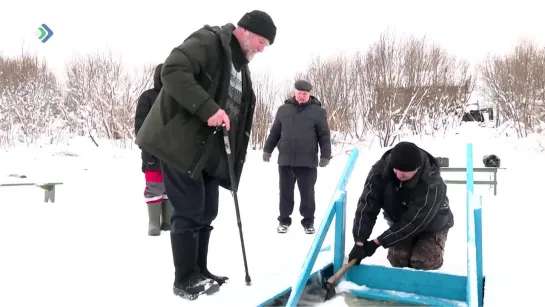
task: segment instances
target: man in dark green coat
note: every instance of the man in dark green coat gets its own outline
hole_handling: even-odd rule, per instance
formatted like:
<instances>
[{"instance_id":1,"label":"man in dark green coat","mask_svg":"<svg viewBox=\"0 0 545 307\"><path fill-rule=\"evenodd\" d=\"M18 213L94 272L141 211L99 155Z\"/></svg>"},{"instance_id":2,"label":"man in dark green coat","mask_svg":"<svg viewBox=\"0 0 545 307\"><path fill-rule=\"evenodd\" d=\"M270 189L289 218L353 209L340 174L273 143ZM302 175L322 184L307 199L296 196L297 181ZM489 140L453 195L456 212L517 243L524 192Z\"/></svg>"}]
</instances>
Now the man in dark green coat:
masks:
<instances>
[{"instance_id":1,"label":"man in dark green coat","mask_svg":"<svg viewBox=\"0 0 545 307\"><path fill-rule=\"evenodd\" d=\"M175 271L174 294L193 300L203 293L216 292L228 278L211 274L207 267L208 245L213 221L218 213L219 186L236 191L243 167L253 120L255 101L248 65L255 55L273 43L276 35L276 28L270 16L264 12L255 10L244 15L236 26L230 23L220 27L206 26L194 32L179 46L174 48L164 63L161 74L163 87L137 135L136 144L160 160L166 192L174 208L171 224L171 242ZM222 125L228 130L235 171L235 183L230 180L226 152L223 139Z\"/></svg>"}]
</instances>

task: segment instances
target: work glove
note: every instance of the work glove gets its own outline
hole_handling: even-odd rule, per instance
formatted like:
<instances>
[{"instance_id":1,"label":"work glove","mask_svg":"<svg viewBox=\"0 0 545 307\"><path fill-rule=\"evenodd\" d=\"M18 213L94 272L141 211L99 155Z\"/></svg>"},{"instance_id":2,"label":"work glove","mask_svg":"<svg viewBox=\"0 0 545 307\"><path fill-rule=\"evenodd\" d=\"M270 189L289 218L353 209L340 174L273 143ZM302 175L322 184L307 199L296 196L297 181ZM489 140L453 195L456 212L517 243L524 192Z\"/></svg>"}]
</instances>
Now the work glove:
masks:
<instances>
[{"instance_id":1,"label":"work glove","mask_svg":"<svg viewBox=\"0 0 545 307\"><path fill-rule=\"evenodd\" d=\"M269 162L272 154L271 153L263 152L263 161L265 162Z\"/></svg>"},{"instance_id":2,"label":"work glove","mask_svg":"<svg viewBox=\"0 0 545 307\"><path fill-rule=\"evenodd\" d=\"M328 165L330 160L326 158L320 158L319 165L319 167L324 167Z\"/></svg>"},{"instance_id":3,"label":"work glove","mask_svg":"<svg viewBox=\"0 0 545 307\"><path fill-rule=\"evenodd\" d=\"M356 264L359 265L364 258L372 256L375 252L379 245L374 242L373 240L370 240L365 242L362 246L355 244L349 255L349 262L354 259L357 259Z\"/></svg>"}]
</instances>

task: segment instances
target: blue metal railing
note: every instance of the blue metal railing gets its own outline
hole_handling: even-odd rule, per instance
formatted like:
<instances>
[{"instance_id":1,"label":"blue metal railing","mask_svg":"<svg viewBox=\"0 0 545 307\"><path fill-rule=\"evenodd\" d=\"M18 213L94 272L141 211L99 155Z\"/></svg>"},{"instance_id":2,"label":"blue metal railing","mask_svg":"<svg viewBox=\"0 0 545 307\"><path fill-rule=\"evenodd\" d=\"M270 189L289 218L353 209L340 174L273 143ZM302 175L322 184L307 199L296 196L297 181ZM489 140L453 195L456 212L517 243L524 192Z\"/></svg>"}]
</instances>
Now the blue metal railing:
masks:
<instances>
[{"instance_id":1,"label":"blue metal railing","mask_svg":"<svg viewBox=\"0 0 545 307\"><path fill-rule=\"evenodd\" d=\"M473 147L470 142L466 148L466 199L467 243L467 283L466 302L469 307L478 306L483 306L484 294L484 280L483 267L482 244L482 196L475 196L474 189L473 156Z\"/></svg>"},{"instance_id":2,"label":"blue metal railing","mask_svg":"<svg viewBox=\"0 0 545 307\"><path fill-rule=\"evenodd\" d=\"M304 263L302 272L296 283L293 287L286 306L297 306L311 273L316 260L334 217L335 217L335 232L334 255L333 264L336 271L343 265L345 250L345 226L346 214L345 210L346 206L346 185L354 168L359 154L358 150L354 148L351 153L333 196L324 218L315 237L311 248Z\"/></svg>"},{"instance_id":3,"label":"blue metal railing","mask_svg":"<svg viewBox=\"0 0 545 307\"><path fill-rule=\"evenodd\" d=\"M311 273L316 260L332 222L335 216L335 233L333 266L335 271L339 270L344 262L345 246L346 198L347 197L346 186L357 160L359 153L357 149L353 149L330 203L328 209L305 261L302 272L295 285L291 287L291 292L286 306L297 306ZM466 148L466 188L467 250L467 283L466 302L468 306L483 306L484 294L484 284L482 242L482 215L481 210L483 198L474 196L473 151L473 147L470 142Z\"/></svg>"}]
</instances>

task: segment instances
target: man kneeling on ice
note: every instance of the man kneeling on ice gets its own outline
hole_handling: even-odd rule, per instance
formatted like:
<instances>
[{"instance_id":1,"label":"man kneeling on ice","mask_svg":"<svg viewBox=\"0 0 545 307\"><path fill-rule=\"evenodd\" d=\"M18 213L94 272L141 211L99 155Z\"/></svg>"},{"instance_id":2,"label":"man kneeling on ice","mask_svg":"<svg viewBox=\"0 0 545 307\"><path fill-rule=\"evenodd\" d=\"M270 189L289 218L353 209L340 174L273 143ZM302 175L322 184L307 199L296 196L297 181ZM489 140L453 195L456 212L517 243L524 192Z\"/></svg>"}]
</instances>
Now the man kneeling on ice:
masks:
<instances>
[{"instance_id":1,"label":"man kneeling on ice","mask_svg":"<svg viewBox=\"0 0 545 307\"><path fill-rule=\"evenodd\" d=\"M422 270L434 270L442 267L444 250L449 229L453 227L454 220L446 194L447 188L441 176L438 164L435 158L427 152L410 142L400 142L393 148L385 152L379 161L373 165L367 177L363 191L359 199L355 215L353 227L353 233L355 244L349 255L349 261L356 259L358 265L365 258L373 255L378 247L382 246L388 249L387 258L393 267L407 267ZM371 234L378 215L381 209L390 228L373 240L368 240Z\"/></svg>"}]
</instances>

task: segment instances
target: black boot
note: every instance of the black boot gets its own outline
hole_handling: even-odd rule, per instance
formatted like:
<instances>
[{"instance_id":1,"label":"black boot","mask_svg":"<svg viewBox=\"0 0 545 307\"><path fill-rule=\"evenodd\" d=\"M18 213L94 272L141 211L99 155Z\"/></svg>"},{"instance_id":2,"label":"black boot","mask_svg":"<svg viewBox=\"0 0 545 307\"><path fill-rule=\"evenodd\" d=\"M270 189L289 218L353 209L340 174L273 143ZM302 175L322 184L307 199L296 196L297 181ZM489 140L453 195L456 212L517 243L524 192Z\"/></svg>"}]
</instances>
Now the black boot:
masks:
<instances>
[{"instance_id":1,"label":"black boot","mask_svg":"<svg viewBox=\"0 0 545 307\"><path fill-rule=\"evenodd\" d=\"M189 234L173 234L171 231L171 242L175 272L175 279L173 287L174 294L186 299L193 300L197 299L200 294L211 294L219 290L219 285L213 280L204 276L199 272L197 264L197 254L199 233Z\"/></svg>"},{"instance_id":2,"label":"black boot","mask_svg":"<svg viewBox=\"0 0 545 307\"><path fill-rule=\"evenodd\" d=\"M199 233L199 243L198 258L197 263L199 267L200 271L204 276L213 280L220 286L228 281L228 277L217 276L209 272L207 266L207 261L209 242L211 230L204 230Z\"/></svg>"}]
</instances>

